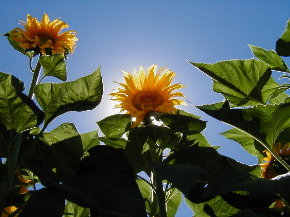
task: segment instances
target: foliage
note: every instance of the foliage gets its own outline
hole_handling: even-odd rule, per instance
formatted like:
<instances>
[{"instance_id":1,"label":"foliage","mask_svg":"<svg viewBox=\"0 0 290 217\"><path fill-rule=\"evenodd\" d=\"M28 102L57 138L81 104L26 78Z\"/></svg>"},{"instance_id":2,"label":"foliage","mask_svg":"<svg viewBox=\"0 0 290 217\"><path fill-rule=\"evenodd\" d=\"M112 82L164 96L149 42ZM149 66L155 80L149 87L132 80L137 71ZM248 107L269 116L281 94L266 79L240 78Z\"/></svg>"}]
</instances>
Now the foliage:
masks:
<instances>
[{"instance_id":1,"label":"foliage","mask_svg":"<svg viewBox=\"0 0 290 217\"><path fill-rule=\"evenodd\" d=\"M277 44L276 51L250 46L255 58L247 60L233 60L223 61L212 64L189 62L213 79L213 91L224 95L224 101L208 105L196 106L200 110L213 117L234 127L222 134L227 138L236 141L250 154L256 157L259 163L265 162L265 150L270 153L272 161L268 162L269 170L274 170L279 175L272 179L262 178L260 165L245 165L231 158L218 153L217 146L212 146L201 133L206 127L206 122L194 115L180 110L175 114L150 113L139 127L132 128L132 117L127 114L116 114L105 118L97 122L101 132L96 131L80 134L73 123L65 123L47 132L47 128L55 118L67 112L92 110L101 102L103 91L101 72L100 68L91 74L72 81L67 81L66 60L64 55L32 55L22 48L6 34L13 48L28 56L31 64L31 58L38 58L38 64L32 69L33 75L30 89L25 91L23 82L13 75L0 73L0 156L2 160L0 164L0 209L5 212L4 207L13 206L18 208L8 216L33 217L45 216L52 217L87 217L91 216L130 217L174 217L182 200L182 194L195 216L255 216L290 216L290 174L290 151L287 145L290 141L290 103L287 91L289 84L281 84L274 80L275 74L289 78L289 69L281 56L289 56L290 30L290 21ZM52 76L63 81L60 83L36 83L41 73L43 77ZM277 144L284 146L284 152L277 150ZM27 191L23 194L19 194L19 189L24 187Z\"/></svg>"}]
</instances>

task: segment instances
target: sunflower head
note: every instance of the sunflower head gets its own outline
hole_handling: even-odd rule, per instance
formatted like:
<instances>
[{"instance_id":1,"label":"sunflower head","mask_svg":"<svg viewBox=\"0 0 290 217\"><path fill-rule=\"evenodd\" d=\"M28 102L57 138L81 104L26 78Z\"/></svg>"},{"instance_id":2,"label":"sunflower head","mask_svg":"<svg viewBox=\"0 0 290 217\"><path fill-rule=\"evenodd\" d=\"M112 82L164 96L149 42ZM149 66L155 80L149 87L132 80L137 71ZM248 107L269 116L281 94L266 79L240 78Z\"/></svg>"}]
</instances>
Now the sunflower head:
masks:
<instances>
[{"instance_id":1,"label":"sunflower head","mask_svg":"<svg viewBox=\"0 0 290 217\"><path fill-rule=\"evenodd\" d=\"M287 172L285 168L280 164L268 150L263 151L266 155L263 159L261 165L260 163L261 169L262 177L267 179L271 179L279 175L283 174ZM274 145L273 150L276 154L283 158L288 164L289 162L290 158L290 143L285 144L281 149L281 143L277 143L279 144ZM279 199L276 199L272 204L274 209L280 210L284 208L285 206L284 202Z\"/></svg>"},{"instance_id":2,"label":"sunflower head","mask_svg":"<svg viewBox=\"0 0 290 217\"><path fill-rule=\"evenodd\" d=\"M9 207L5 207L2 212L1 215L1 217L7 217L11 214L17 210L17 207L13 206L7 206ZM17 215L19 214L15 215L13 216L19 216Z\"/></svg>"},{"instance_id":3,"label":"sunflower head","mask_svg":"<svg viewBox=\"0 0 290 217\"><path fill-rule=\"evenodd\" d=\"M38 21L37 18L32 17L29 15L27 15L27 21L21 21L24 29L16 28L7 34L10 40L17 44L18 46L26 51L32 51L36 54L48 55L73 53L75 45L77 39L75 35L77 33L74 31L67 31L60 34L61 30L65 29L69 27L66 23L58 19L50 21L48 14L44 14L41 21Z\"/></svg>"},{"instance_id":4,"label":"sunflower head","mask_svg":"<svg viewBox=\"0 0 290 217\"><path fill-rule=\"evenodd\" d=\"M112 99L121 102L115 107L119 107L123 111L125 111L136 119L132 127L135 127L139 125L149 113L155 112L160 113L169 113L174 114L177 110L174 106L184 104L184 100L176 99L173 97L185 97L181 92L176 92L174 91L181 88L185 86L181 84L171 84L174 77L175 73L170 70L165 68L157 69L157 65L153 65L145 69L141 66L139 70L132 73L124 72L125 83L121 83L115 82L121 86L116 93L111 93Z\"/></svg>"},{"instance_id":5,"label":"sunflower head","mask_svg":"<svg viewBox=\"0 0 290 217\"><path fill-rule=\"evenodd\" d=\"M261 165L260 163L262 175L263 178L270 179L287 172L285 168L278 162L277 161L268 150L266 150L263 152L267 155L263 158ZM281 149L281 143L277 143L279 144L274 145L273 151L278 155L281 157L288 163L290 159L290 143L285 144Z\"/></svg>"},{"instance_id":6,"label":"sunflower head","mask_svg":"<svg viewBox=\"0 0 290 217\"><path fill-rule=\"evenodd\" d=\"M22 173L20 170L17 170L16 173L17 178L19 182L18 193L19 194L25 194L29 191L28 188L29 187L35 182L33 180L28 178L23 174Z\"/></svg>"}]
</instances>

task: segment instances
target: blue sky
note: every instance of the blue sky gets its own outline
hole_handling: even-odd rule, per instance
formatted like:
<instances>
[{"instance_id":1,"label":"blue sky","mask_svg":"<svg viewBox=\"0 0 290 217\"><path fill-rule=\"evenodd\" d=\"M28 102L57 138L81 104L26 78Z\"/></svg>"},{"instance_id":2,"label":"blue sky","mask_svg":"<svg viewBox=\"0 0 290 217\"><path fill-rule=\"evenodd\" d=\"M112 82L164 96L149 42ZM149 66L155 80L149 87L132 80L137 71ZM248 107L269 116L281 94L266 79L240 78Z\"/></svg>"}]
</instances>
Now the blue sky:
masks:
<instances>
[{"instance_id":1,"label":"blue sky","mask_svg":"<svg viewBox=\"0 0 290 217\"><path fill-rule=\"evenodd\" d=\"M64 115L53 122L51 129L65 122L74 122L81 133L92 131L97 128L96 122L107 116L119 112L113 109L113 103L108 95L116 86L112 81L122 81L122 71L131 71L141 65L145 67L155 64L167 67L176 72L176 81L186 85L183 91L188 101L195 105L208 104L222 100L221 96L211 90L211 79L190 65L187 61L212 63L223 60L252 58L252 54L247 45L250 44L268 49L275 49L275 43L284 30L286 22L290 17L290 0L245 0L241 1L225 0L213 1L207 0L111 0L57 1L53 0L47 1L34 0L26 1L6 1L2 0L0 10L0 32L4 34L16 27L20 27L19 20L26 20L27 13L40 19L45 11L52 19L59 18L70 25L70 29L78 32L77 36L79 40L74 54L69 56L68 63L68 81L74 80L91 73L101 65L105 91L102 103L92 111L80 113L73 112ZM245 163L252 164L256 162L255 158L251 157L236 144L223 138L219 133L228 129L227 125L218 122L194 108L190 104L182 109L200 116L208 122L205 134L212 145L222 146L219 151L223 154ZM31 73L28 68L28 59L11 48L5 37L0 37L0 71L13 74L25 82L28 90ZM177 217L190 216L190 211L183 207ZM48 79L44 81L52 81Z\"/></svg>"}]
</instances>

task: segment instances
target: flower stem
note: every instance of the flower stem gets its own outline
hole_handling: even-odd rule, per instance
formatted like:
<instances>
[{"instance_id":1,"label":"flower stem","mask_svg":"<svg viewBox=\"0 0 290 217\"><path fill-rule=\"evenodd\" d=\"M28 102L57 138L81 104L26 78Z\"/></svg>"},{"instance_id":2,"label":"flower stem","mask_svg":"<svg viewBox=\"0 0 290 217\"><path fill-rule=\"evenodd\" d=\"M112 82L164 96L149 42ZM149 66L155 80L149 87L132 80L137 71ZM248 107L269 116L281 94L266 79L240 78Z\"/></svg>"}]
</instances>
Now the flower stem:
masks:
<instances>
[{"instance_id":1,"label":"flower stem","mask_svg":"<svg viewBox=\"0 0 290 217\"><path fill-rule=\"evenodd\" d=\"M151 190L152 191L151 198L152 199L151 201L152 203L156 203L158 204L153 204L153 207L157 207L155 206L157 205L159 209L158 208L159 211L157 216L160 217L167 217L166 207L165 198L165 193L163 189L162 179L160 178L154 169L151 170L151 175L150 179L152 183L153 187ZM154 141L150 139L146 142L148 142L150 149L150 150L152 161L156 161L158 162L162 161L162 153L161 155L161 159L160 156L157 152L155 141Z\"/></svg>"},{"instance_id":2,"label":"flower stem","mask_svg":"<svg viewBox=\"0 0 290 217\"><path fill-rule=\"evenodd\" d=\"M164 194L162 181L155 173L155 183L157 199L159 208L159 216L162 217L167 217L166 207L165 198L165 194Z\"/></svg>"},{"instance_id":3,"label":"flower stem","mask_svg":"<svg viewBox=\"0 0 290 217\"><path fill-rule=\"evenodd\" d=\"M36 84L40 73L41 65L39 59L35 68L32 72L33 72L33 76L29 91L28 97L31 98L33 98L33 94L34 88Z\"/></svg>"}]
</instances>

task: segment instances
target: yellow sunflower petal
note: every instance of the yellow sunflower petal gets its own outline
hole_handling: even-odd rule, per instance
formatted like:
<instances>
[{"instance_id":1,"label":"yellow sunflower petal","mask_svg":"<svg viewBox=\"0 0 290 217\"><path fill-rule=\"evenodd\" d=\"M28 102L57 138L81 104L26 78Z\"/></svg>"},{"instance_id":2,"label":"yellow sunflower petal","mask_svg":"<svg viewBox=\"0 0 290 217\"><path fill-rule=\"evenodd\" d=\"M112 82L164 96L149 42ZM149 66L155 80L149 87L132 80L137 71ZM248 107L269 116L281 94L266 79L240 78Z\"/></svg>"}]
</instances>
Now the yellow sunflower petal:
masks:
<instances>
[{"instance_id":1,"label":"yellow sunflower petal","mask_svg":"<svg viewBox=\"0 0 290 217\"><path fill-rule=\"evenodd\" d=\"M137 118L133 125L133 128L137 126L142 122L146 115L152 112L169 113L174 113L178 110L174 106L183 104L184 100L172 98L175 97L185 97L181 92L174 92L175 90L184 87L180 84L171 84L175 73L165 68L157 70L157 65L152 65L145 70L143 67L140 67L138 71L136 71L132 74L127 72L123 72L125 81L124 83L114 82L122 86L116 90L117 92L109 94L113 97L112 100L118 101L121 103L117 106L131 115L131 116Z\"/></svg>"},{"instance_id":2,"label":"yellow sunflower petal","mask_svg":"<svg viewBox=\"0 0 290 217\"><path fill-rule=\"evenodd\" d=\"M75 43L77 40L75 31L69 31L59 34L62 29L68 28L67 24L57 19L50 21L49 15L44 14L40 22L35 18L28 15L26 22L21 20L24 29L17 28L11 31L11 39L18 43L20 47L29 50L33 50L37 53L39 52L44 55L59 54L66 52L73 53L75 45Z\"/></svg>"}]
</instances>

